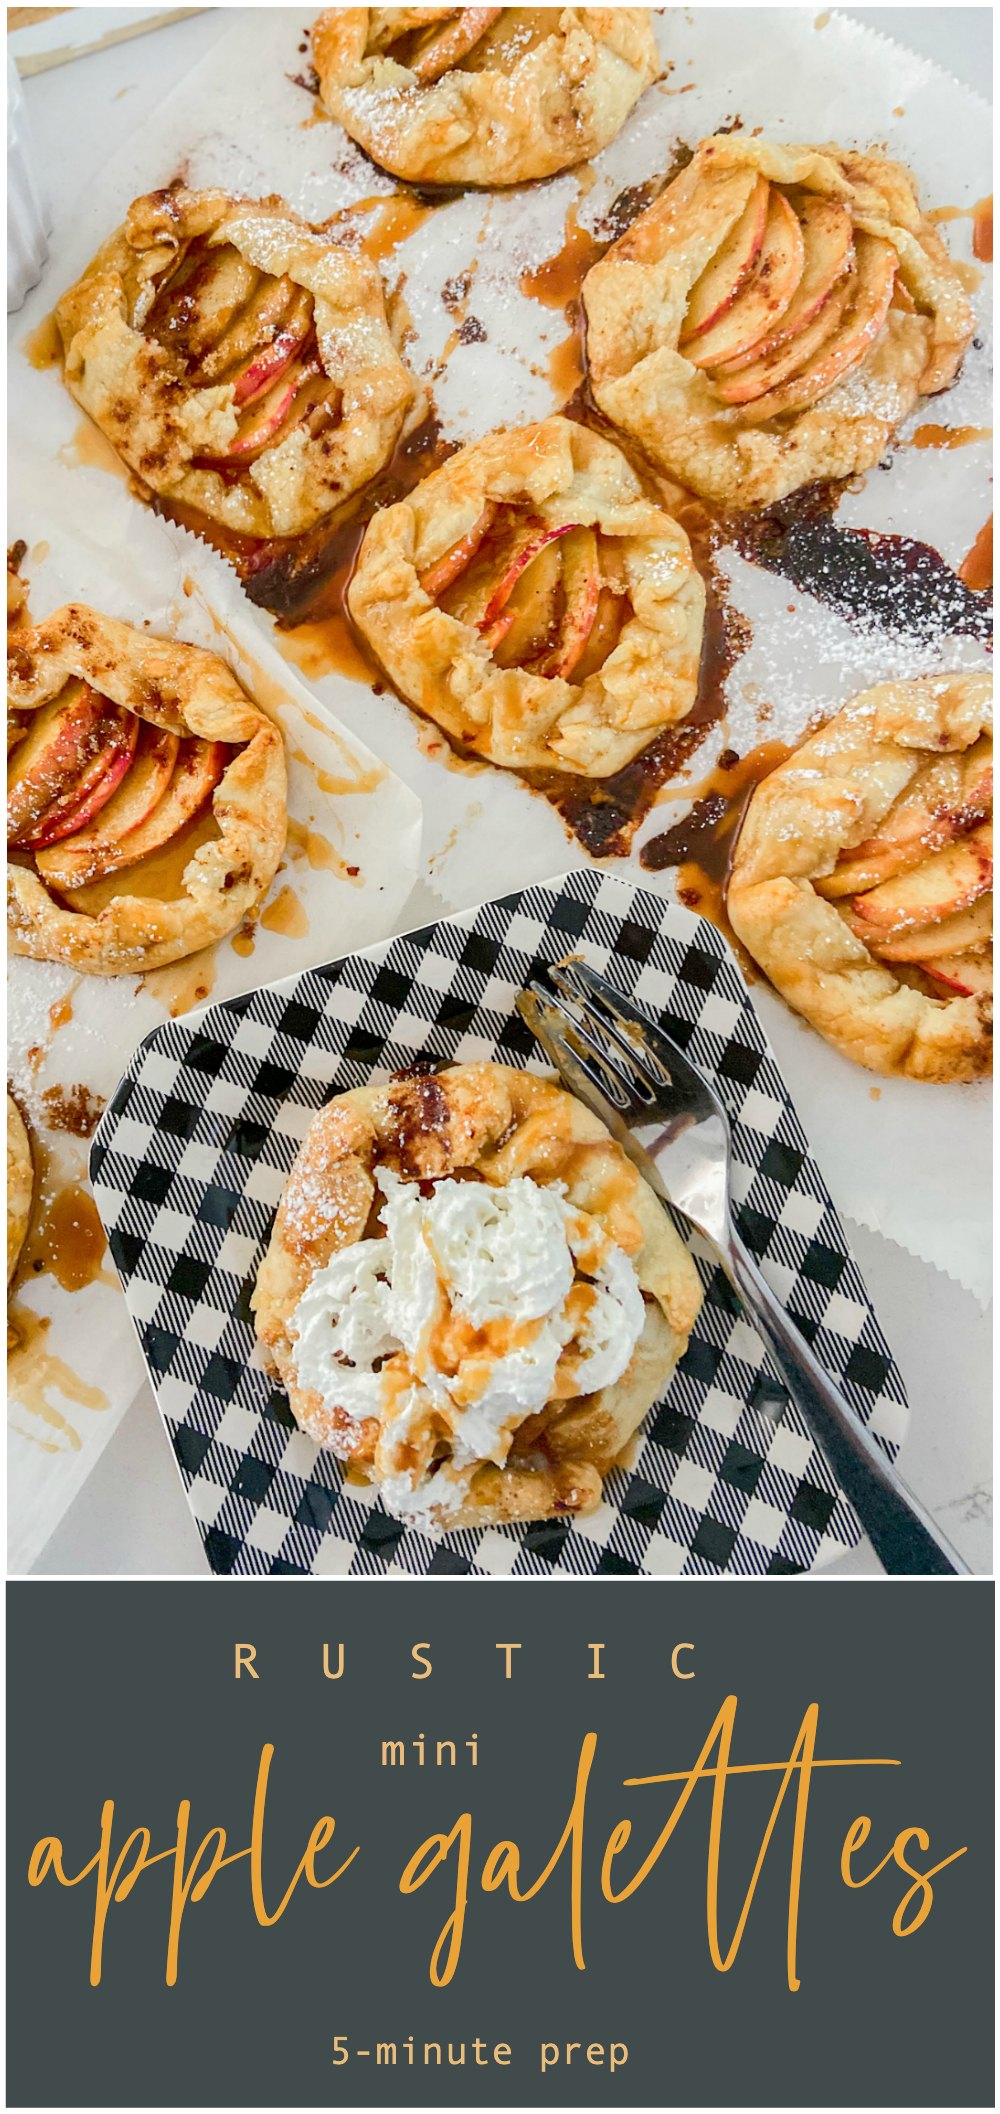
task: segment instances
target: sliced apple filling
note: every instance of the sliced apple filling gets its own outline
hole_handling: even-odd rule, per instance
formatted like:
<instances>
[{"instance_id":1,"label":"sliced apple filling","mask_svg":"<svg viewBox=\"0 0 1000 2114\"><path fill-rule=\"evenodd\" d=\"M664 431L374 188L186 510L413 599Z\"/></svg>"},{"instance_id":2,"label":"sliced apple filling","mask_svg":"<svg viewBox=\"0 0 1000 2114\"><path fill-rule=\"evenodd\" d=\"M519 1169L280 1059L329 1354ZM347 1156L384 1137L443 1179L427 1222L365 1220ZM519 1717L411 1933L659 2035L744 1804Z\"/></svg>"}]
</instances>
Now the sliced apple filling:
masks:
<instances>
[{"instance_id":1,"label":"sliced apple filling","mask_svg":"<svg viewBox=\"0 0 1000 2114\"><path fill-rule=\"evenodd\" d=\"M758 176L750 201L717 255L693 286L679 349L705 374L721 403L740 407L745 421L759 422L789 414L818 400L861 362L885 322L895 287L898 259L891 242L855 230L850 209L843 201L795 189L788 193Z\"/></svg>"},{"instance_id":2,"label":"sliced apple filling","mask_svg":"<svg viewBox=\"0 0 1000 2114\"><path fill-rule=\"evenodd\" d=\"M727 899L734 929L787 998L844 1051L872 1068L932 1080L970 1079L991 1068L992 1021L992 745L989 677L969 674L928 677L878 687L853 700L754 792L737 848Z\"/></svg>"},{"instance_id":3,"label":"sliced apple filling","mask_svg":"<svg viewBox=\"0 0 1000 2114\"><path fill-rule=\"evenodd\" d=\"M500 18L529 13L536 21L536 42L548 31L543 10L510 10L499 7L468 8L382 9L370 11L368 50L390 56L421 83L428 86L456 66L474 68L484 63L483 40Z\"/></svg>"},{"instance_id":4,"label":"sliced apple filling","mask_svg":"<svg viewBox=\"0 0 1000 2114\"><path fill-rule=\"evenodd\" d=\"M459 452L396 505L379 511L368 526L348 593L351 614L399 693L440 725L456 742L512 769L531 770L558 767L592 777L609 776L645 748L659 729L684 717L696 700L705 594L683 529L663 508L652 503L623 455L610 442L558 416L536 426L496 435Z\"/></svg>"},{"instance_id":5,"label":"sliced apple filling","mask_svg":"<svg viewBox=\"0 0 1000 2114\"><path fill-rule=\"evenodd\" d=\"M847 475L878 460L892 431L919 399L953 381L975 326L971 306L936 228L920 209L912 180L900 164L830 148L784 148L736 133L704 141L690 163L588 274L583 291L591 388L604 414L637 437L650 455L712 501L740 507L763 505L816 478Z\"/></svg>"},{"instance_id":6,"label":"sliced apple filling","mask_svg":"<svg viewBox=\"0 0 1000 2114\"><path fill-rule=\"evenodd\" d=\"M286 831L284 754L280 734L245 695L222 662L199 649L158 638L72 605L22 636L7 673L16 737L8 771L8 913L13 951L61 961L101 975L154 967L192 953L234 929L261 898L279 863Z\"/></svg>"},{"instance_id":7,"label":"sliced apple filling","mask_svg":"<svg viewBox=\"0 0 1000 2114\"><path fill-rule=\"evenodd\" d=\"M302 423L312 438L340 415L342 393L322 366L316 335L313 297L286 274L275 279L256 271L230 244L213 245L203 238L190 246L173 272L161 283L145 320L144 330L171 354L181 375L204 384L229 384L239 417L228 447L218 455L194 459L198 467L214 464L240 469L270 447L279 445Z\"/></svg>"},{"instance_id":8,"label":"sliced apple filling","mask_svg":"<svg viewBox=\"0 0 1000 2114\"><path fill-rule=\"evenodd\" d=\"M270 538L304 533L386 466L414 393L389 329L379 272L365 257L340 249L276 200L259 203L176 189L135 201L124 224L58 306L67 384L147 487L240 533Z\"/></svg>"},{"instance_id":9,"label":"sliced apple filling","mask_svg":"<svg viewBox=\"0 0 1000 2114\"><path fill-rule=\"evenodd\" d=\"M414 7L381 9L330 8L312 25L312 50L323 104L375 162L408 182L500 186L548 176L584 161L614 139L641 93L661 70L648 8L592 9Z\"/></svg>"},{"instance_id":10,"label":"sliced apple filling","mask_svg":"<svg viewBox=\"0 0 1000 2114\"><path fill-rule=\"evenodd\" d=\"M592 527L570 523L548 526L538 518L525 519L515 509L490 506L474 529L421 578L421 586L436 599L441 608L463 623L475 626L499 668L517 668L545 677L580 683L601 668L620 636L628 608L626 586L612 552L602 554L600 538Z\"/></svg>"}]
</instances>

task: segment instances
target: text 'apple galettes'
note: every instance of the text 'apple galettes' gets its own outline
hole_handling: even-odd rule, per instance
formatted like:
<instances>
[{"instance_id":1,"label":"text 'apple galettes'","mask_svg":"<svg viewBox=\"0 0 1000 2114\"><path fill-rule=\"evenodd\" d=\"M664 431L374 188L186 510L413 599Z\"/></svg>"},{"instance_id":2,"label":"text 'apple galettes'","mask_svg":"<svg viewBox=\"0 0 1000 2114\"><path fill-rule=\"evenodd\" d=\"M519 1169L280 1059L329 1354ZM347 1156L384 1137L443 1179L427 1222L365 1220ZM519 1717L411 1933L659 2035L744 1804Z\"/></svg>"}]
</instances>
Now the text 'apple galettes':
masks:
<instances>
[{"instance_id":1,"label":"text 'apple galettes'","mask_svg":"<svg viewBox=\"0 0 1000 2114\"><path fill-rule=\"evenodd\" d=\"M637 440L649 456L715 505L739 510L766 505L813 481L840 478L871 468L921 396L939 392L954 380L974 330L974 316L959 275L936 229L920 209L913 179L900 163L835 147L783 147L738 133L704 141L689 164L588 274L583 289L591 389L603 414Z\"/></svg>"},{"instance_id":2,"label":"text 'apple galettes'","mask_svg":"<svg viewBox=\"0 0 1000 2114\"><path fill-rule=\"evenodd\" d=\"M378 474L390 457L415 392L387 321L381 278L369 259L336 246L277 199L254 201L176 187L141 198L57 308L67 386L145 487L239 533L259 537L293 536L306 531Z\"/></svg>"},{"instance_id":3,"label":"text 'apple galettes'","mask_svg":"<svg viewBox=\"0 0 1000 2114\"><path fill-rule=\"evenodd\" d=\"M8 928L12 952L106 976L151 970L189 955L232 932L255 909L278 868L287 836L286 776L283 739L219 658L204 650L149 634L80 605L68 605L34 626L17 623L8 643Z\"/></svg>"},{"instance_id":4,"label":"text 'apple galettes'","mask_svg":"<svg viewBox=\"0 0 1000 2114\"><path fill-rule=\"evenodd\" d=\"M397 176L415 183L498 187L553 175L590 157L616 137L639 96L660 70L649 10L629 7L562 9L412 7L384 9L336 8L322 14L312 29L312 49L322 103L375 162Z\"/></svg>"},{"instance_id":5,"label":"text 'apple galettes'","mask_svg":"<svg viewBox=\"0 0 1000 2114\"><path fill-rule=\"evenodd\" d=\"M522 429L499 432L458 452L402 500L376 513L368 527L348 594L350 614L400 695L441 726L454 741L500 765L522 770L553 767L600 779L624 767L663 728L685 718L696 696L706 594L682 527L647 497L632 468L613 443L559 416Z\"/></svg>"},{"instance_id":6,"label":"text 'apple galettes'","mask_svg":"<svg viewBox=\"0 0 1000 2114\"><path fill-rule=\"evenodd\" d=\"M699 1311L702 1289L693 1263L661 1204L600 1120L556 1084L523 1071L483 1061L338 1094L314 1117L289 1175L252 1298L257 1334L287 1389L292 1412L305 1432L377 1488L389 1513L428 1532L589 1512L600 1502L604 1477L670 1379Z\"/></svg>"},{"instance_id":7,"label":"text 'apple galettes'","mask_svg":"<svg viewBox=\"0 0 1000 2114\"><path fill-rule=\"evenodd\" d=\"M845 1055L878 1072L937 1082L969 1080L992 1069L992 686L988 674L951 673L886 683L860 694L757 787L744 820L729 881L727 908L733 929L782 995Z\"/></svg>"}]
</instances>

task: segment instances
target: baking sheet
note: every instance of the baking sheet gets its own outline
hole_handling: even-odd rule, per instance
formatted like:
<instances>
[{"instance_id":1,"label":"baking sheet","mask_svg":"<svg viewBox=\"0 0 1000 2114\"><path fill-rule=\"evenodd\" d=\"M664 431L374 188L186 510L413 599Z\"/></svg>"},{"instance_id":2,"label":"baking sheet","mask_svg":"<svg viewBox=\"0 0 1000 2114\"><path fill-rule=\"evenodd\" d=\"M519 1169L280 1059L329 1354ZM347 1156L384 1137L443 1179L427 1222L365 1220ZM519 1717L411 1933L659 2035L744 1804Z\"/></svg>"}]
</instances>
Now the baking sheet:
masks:
<instances>
[{"instance_id":1,"label":"baking sheet","mask_svg":"<svg viewBox=\"0 0 1000 2114\"><path fill-rule=\"evenodd\" d=\"M496 424L543 416L560 403L549 362L566 335L566 318L522 293L521 274L561 249L570 212L594 227L621 190L668 166L676 146L738 121L786 139L815 138L886 147L913 166L928 202L967 217L991 181L989 106L928 62L843 17L804 9L665 9L656 28L669 75L645 96L618 140L587 170L504 195L468 194L441 206L383 260L388 284L403 282L414 331L407 358L429 387L447 437L471 439ZM304 214L319 221L351 201L389 196L394 187L324 118L304 88L308 10L235 10L231 28L91 191L72 230L57 231L47 277L24 311L18 340L35 325L138 192L176 177L256 191L279 189ZM989 1295L989 1091L876 1080L831 1052L758 983L753 992L842 1211L952 1274L983 1300ZM453 763L444 745L393 698L312 666L314 694L419 790L426 814L420 915L429 917L587 861L550 807L506 773ZM730 605L748 619L754 640L729 677L726 718L636 836L633 867L647 838L678 819L723 745L745 750L762 738L796 739L816 712L830 712L874 679L942 666L981 665L982 648L959 639L928 646L850 627L803 593L730 555ZM989 440L947 451L908 444L920 423L990 428L989 272L975 297L982 326L958 387L916 413L890 460L840 503L844 523L921 536L956 565L971 547L991 508ZM13 392L47 449L81 453L80 416L53 372L37 372L23 360L14 363ZM487 335L461 343L441 289L468 265L474 272L468 306ZM971 217L952 218L945 231L956 255L971 259ZM643 880L669 897L674 885L667 872ZM206 577L226 572L221 560L205 555ZM264 634L271 620L254 611L248 620Z\"/></svg>"},{"instance_id":2,"label":"baking sheet","mask_svg":"<svg viewBox=\"0 0 1000 2114\"><path fill-rule=\"evenodd\" d=\"M203 11L199 8L142 8L130 9L83 7L46 10L8 9L7 49L15 57L22 78L71 62L85 54L98 51Z\"/></svg>"},{"instance_id":3,"label":"baking sheet","mask_svg":"<svg viewBox=\"0 0 1000 2114\"><path fill-rule=\"evenodd\" d=\"M8 993L8 1075L30 1125L43 1168L45 1201L86 1181L88 1141L61 1126L78 1106L102 1106L142 1037L204 999L230 997L287 972L293 960L303 971L344 946L363 945L395 925L418 872L420 835L419 800L355 737L319 716L307 691L248 618L244 600L226 573L204 582L201 547L179 548L154 517L134 505L121 481L24 455L10 464L10 532L29 544L23 565L32 616L41 617L71 598L219 653L283 730L289 773L289 844L255 930L147 976L105 981L54 964L11 958ZM19 1283L12 1312L23 1343L8 1363L9 1565L19 1571L30 1567L141 1384L142 1364L114 1272L107 1257L97 1278L73 1291L57 1281L49 1267ZM84 1275L80 1236L71 1237L60 1265L62 1276Z\"/></svg>"}]
</instances>

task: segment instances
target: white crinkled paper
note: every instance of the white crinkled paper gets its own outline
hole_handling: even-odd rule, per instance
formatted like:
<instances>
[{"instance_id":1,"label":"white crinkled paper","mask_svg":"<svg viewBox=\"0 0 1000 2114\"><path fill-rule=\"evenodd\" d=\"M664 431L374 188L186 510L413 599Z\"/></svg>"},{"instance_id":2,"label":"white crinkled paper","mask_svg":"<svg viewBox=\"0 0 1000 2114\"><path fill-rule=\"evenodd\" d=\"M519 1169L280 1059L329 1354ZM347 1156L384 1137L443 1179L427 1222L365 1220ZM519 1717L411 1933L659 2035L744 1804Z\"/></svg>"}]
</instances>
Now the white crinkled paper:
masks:
<instances>
[{"instance_id":1,"label":"white crinkled paper","mask_svg":"<svg viewBox=\"0 0 1000 2114\"><path fill-rule=\"evenodd\" d=\"M622 190L669 166L676 149L736 120L787 141L815 139L886 148L915 169L925 203L968 211L991 186L989 106L933 65L846 18L809 9L701 8L660 12L656 32L670 75L642 99L620 138L595 161L592 187L576 173L493 197L470 193L442 206L384 261L387 283L403 282L414 329L406 357L432 390L445 434L460 441L558 409L548 359L567 334L566 318L523 295L520 275L562 248L569 209L592 227ZM256 193L277 190L310 219L321 220L351 201L388 196L394 188L316 109L295 78L309 62L301 48L308 9L236 10L231 28L89 191L71 228L56 228L46 275L13 325L19 347L139 193L176 177ZM985 1300L990 1284L989 1097L987 1088L934 1088L877 1079L839 1057L756 982L753 995L839 1209L947 1271ZM424 809L422 881L405 921L428 919L587 861L551 808L507 773L454 762L445 743L392 697L333 673L311 684L322 713L372 749L420 795ZM634 848L680 818L723 745L744 751L763 738L797 739L815 714L830 712L872 681L936 666L981 664L982 648L963 640L934 647L851 627L787 583L727 554L731 605L749 619L754 641L729 677L726 718L643 825ZM71 469L42 477L35 497L56 502L61 529L12 525L11 533L48 537L67 586L127 615L151 532L171 552L175 570L164 608L187 570L242 645L279 669L271 620L245 602L224 562L179 530L152 523L112 474L76 462L80 414L58 377L14 355L10 383L15 425L47 464L61 453ZM982 327L958 387L919 410L890 462L840 502L842 523L922 537L957 565L992 510L989 440L949 451L915 450L906 439L918 423L990 427L989 271L975 300ZM396 929L416 864L416 809L391 777L360 807L370 843L364 891L338 890L328 921L314 920L307 945L316 961ZM123 1055L107 986L94 986L80 1009L108 1084ZM472 266L468 310L486 334L460 343L441 288ZM284 940L240 965L242 983L288 972L301 956ZM122 1315L114 1356L130 1387L140 1368ZM956 255L971 258L971 219L957 217L943 230ZM152 1020L143 1000L128 1012L132 1041ZM86 589L74 578L77 535L91 565ZM286 668L282 680L301 703L305 686ZM103 1303L109 1329L120 1311L109 1291ZM669 895L669 872L643 878ZM14 965L51 982L60 972Z\"/></svg>"}]
</instances>

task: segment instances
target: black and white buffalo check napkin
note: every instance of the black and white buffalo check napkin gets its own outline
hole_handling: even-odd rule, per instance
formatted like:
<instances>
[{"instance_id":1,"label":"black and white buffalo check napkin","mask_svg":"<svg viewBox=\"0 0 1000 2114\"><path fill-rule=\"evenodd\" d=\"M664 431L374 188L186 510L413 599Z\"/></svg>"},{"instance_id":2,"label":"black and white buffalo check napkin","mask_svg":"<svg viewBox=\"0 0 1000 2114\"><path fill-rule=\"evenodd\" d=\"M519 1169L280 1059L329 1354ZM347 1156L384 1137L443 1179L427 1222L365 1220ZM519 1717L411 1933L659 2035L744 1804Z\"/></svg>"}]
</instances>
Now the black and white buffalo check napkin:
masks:
<instances>
[{"instance_id":1,"label":"black and white buffalo check napkin","mask_svg":"<svg viewBox=\"0 0 1000 2114\"><path fill-rule=\"evenodd\" d=\"M286 1175L314 1111L333 1094L413 1063L487 1059L546 1068L514 1001L532 974L574 950L665 1026L717 1080L734 1126L734 1197L742 1231L774 1287L867 1424L894 1454L907 1420L902 1383L734 960L713 927L624 879L580 870L162 1027L142 1045L100 1123L90 1161L96 1196L210 1568L229 1574L791 1574L824 1562L859 1539L856 1519L769 1371L761 1346L706 1245L692 1240L706 1301L683 1361L596 1514L580 1521L462 1531L436 1541L391 1519L368 1488L344 1481L338 1463L295 1427L283 1392L261 1364L250 1321L248 1299Z\"/></svg>"}]
</instances>

